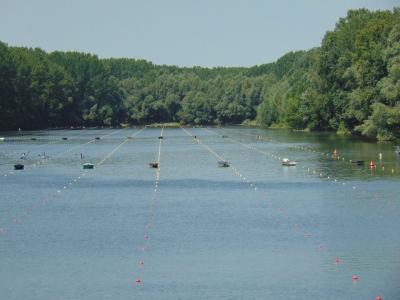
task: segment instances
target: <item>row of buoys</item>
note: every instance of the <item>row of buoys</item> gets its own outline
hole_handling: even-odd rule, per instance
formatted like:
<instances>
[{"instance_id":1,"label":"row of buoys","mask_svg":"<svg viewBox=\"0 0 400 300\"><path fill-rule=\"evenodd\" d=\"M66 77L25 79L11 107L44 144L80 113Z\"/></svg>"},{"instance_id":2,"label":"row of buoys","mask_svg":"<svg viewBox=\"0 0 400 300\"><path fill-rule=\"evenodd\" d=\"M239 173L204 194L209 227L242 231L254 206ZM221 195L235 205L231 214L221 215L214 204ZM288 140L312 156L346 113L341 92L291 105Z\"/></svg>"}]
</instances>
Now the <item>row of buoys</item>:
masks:
<instances>
[{"instance_id":1,"label":"row of buoys","mask_svg":"<svg viewBox=\"0 0 400 300\"><path fill-rule=\"evenodd\" d=\"M245 182L250 182L248 181L247 181L246 177L242 176L238 170L236 168L232 167L237 174L242 178L244 178ZM358 275L353 275L351 279L352 279L353 282L357 282L360 278L360 276ZM305 232L307 233L304 233L304 237L310 238L313 235L309 232ZM335 260L335 264L338 265L339 265L341 261L339 260L341 259L337 258ZM322 245L318 245L318 249L320 250L324 248L323 247ZM379 295L378 297L377 295L376 300L380 300L382 299ZM284 216L287 220L288 219L288 215L286 214L284 214ZM284 211L280 208L278 208L278 211L282 212ZM298 229L298 224L295 224L295 229ZM242 146L247 146L250 148L252 147L250 146L242 144L244 145ZM252 184L250 184L250 186L255 186ZM231 139L234 141L236 140ZM259 151L258 148L257 151ZM241 144L240 141L239 143ZM337 150L336 153L337 155ZM256 150L255 148L254 150ZM329 176L328 177L329 179Z\"/></svg>"},{"instance_id":2,"label":"row of buoys","mask_svg":"<svg viewBox=\"0 0 400 300\"><path fill-rule=\"evenodd\" d=\"M89 141L82 144L74 147L66 151L62 152L58 155L54 156L56 157L71 151L78 148L82 147L96 140L100 140L102 138L100 137L96 137L93 139L89 140ZM14 170L24 170L25 166L21 163L18 163L14 165ZM41 156L42 160L53 159L49 156L45 154L47 153L43 152L43 155L38 155ZM23 153L23 155L19 158L24 161L27 157L27 156L30 151L27 153ZM38 162L36 162L29 166L37 167L36 166L40 165L42 161ZM91 169L90 164L89 162L86 166L84 163L83 168L86 169ZM115 131L111 133L103 136L104 137L108 136L117 132L118 131ZM80 155L81 160L83 159L83 155L81 152ZM64 140L68 140L67 136L62 138ZM8 176L7 172L4 176ZM35 138L31 138L35 140L37 139ZM9 174L13 174L12 172Z\"/></svg>"},{"instance_id":3,"label":"row of buoys","mask_svg":"<svg viewBox=\"0 0 400 300\"><path fill-rule=\"evenodd\" d=\"M87 174L87 170L83 170L77 177L72 179L66 184L61 188L58 189L46 199L43 199L39 201L30 208L23 212L22 212L15 217L11 222L15 224L19 223L22 217L31 215L35 209L37 209L49 203L52 198L57 196L61 194L63 190L67 190L69 186L71 186L75 183L76 183ZM114 148L111 152L106 155L98 164L97 162L97 166L99 166L112 156L121 146L125 144L127 140L125 140ZM0 235L6 234L5 233L9 231L4 227L0 227ZM139 134L143 129L135 133L135 135Z\"/></svg>"},{"instance_id":4,"label":"row of buoys","mask_svg":"<svg viewBox=\"0 0 400 300\"><path fill-rule=\"evenodd\" d=\"M370 160L369 167L371 170L371 174L375 173L373 171L377 168L377 164L372 160ZM350 160L350 163L354 165L360 166L364 165L364 161L362 160ZM338 153L336 149L336 147L333 151L333 157L336 158L336 157L339 159ZM379 160L382 160L383 156L382 153L379 153L378 156ZM393 175L395 171L392 167L391 172ZM384 165L383 167L382 165L382 171L386 170L385 169ZM344 161L344 158L343 159Z\"/></svg>"},{"instance_id":5,"label":"row of buoys","mask_svg":"<svg viewBox=\"0 0 400 300\"><path fill-rule=\"evenodd\" d=\"M156 172L153 190L152 189L151 206L151 212L152 212L150 217L153 218L154 216L154 211L157 205L157 194L160 177L160 170L161 150L162 142L164 138L163 134L164 128L162 128L159 138L158 149L157 160L149 163L149 167L157 169ZM150 221L144 226L145 231L143 237L144 241L146 244L140 248L143 252L147 251L150 238L149 231L153 226L152 224L152 220L148 220ZM136 266L140 269L144 268L144 259L139 259ZM135 280L135 284L138 285L142 284L142 278L138 275Z\"/></svg>"},{"instance_id":6,"label":"row of buoys","mask_svg":"<svg viewBox=\"0 0 400 300\"><path fill-rule=\"evenodd\" d=\"M255 135L256 139L259 140L273 141L277 143L282 143L282 142L274 140L270 139L272 138L267 138L260 135ZM332 158L337 159L335 160L340 160L340 156L338 150L335 148L332 153ZM351 163L355 165L363 165L363 161L361 164L361 161L354 161L350 160L350 164ZM372 167L370 164L371 174L373 174L373 170L376 166L376 165L374 162ZM243 135L254 137L254 135L253 134L249 134L241 133ZM381 161L383 156L382 153L379 153L378 156ZM217 135L221 135L207 128L207 130ZM392 168L391 171L392 176L395 172L395 169ZM296 148L303 149L307 149L304 147L298 147ZM383 166L382 168L383 172L385 168ZM400 154L400 147L398 147L399 150L398 150ZM312 150L314 151L312 152L320 152L318 151ZM344 158L341 159L344 161ZM323 152L320 154L324 154ZM329 156L328 153L327 156Z\"/></svg>"},{"instance_id":7,"label":"row of buoys","mask_svg":"<svg viewBox=\"0 0 400 300\"><path fill-rule=\"evenodd\" d=\"M261 152L265 154L272 155L272 156L280 159L279 157L267 152L259 150L260 149L252 149L260 152ZM353 275L351 279L355 282L361 278L357 275ZM333 180L335 181L333 182L338 182L337 180L332 177L328 176L327 178ZM337 257L334 263L339 264L340 262L340 261ZM382 300L381 296L378 296L374 299L378 300ZM322 245L319 245L318 248L319 249L321 250L323 248ZM297 230L298 226L299 225L295 224L294 226ZM392 174L394 173L394 169L392 169ZM376 165L373 161L372 165ZM382 158L382 155L379 155L380 158ZM308 171L310 172L310 170L308 167ZM307 233L304 235L307 236ZM248 145L244 145L242 146L246 146ZM312 152L316 152L318 151L314 151ZM233 140L236 142L238 141ZM242 143L238 142L239 143L241 144ZM384 167L381 168L384 169ZM323 175L321 174L320 174L321 176ZM345 185L345 183L342 184ZM287 215L284 216L287 217ZM261 140L261 135L260 138ZM363 161L362 164L364 163ZM315 175L315 170L314 173ZM355 188L354 186L353 189ZM213 132L212 130L211 132ZM323 152L322 154L324 154ZM337 153L338 155L338 152ZM344 158L343 159L344 161Z\"/></svg>"},{"instance_id":8,"label":"row of buoys","mask_svg":"<svg viewBox=\"0 0 400 300\"><path fill-rule=\"evenodd\" d=\"M354 160L356 161L350 160L350 163L358 165L363 165L364 163L364 161L360 160ZM335 147L331 155L335 158L338 158L339 156L339 154L336 148ZM376 166L375 162L372 159L369 164L370 169L371 168L375 168ZM381 161L382 157L382 153L379 153L379 158Z\"/></svg>"}]
</instances>

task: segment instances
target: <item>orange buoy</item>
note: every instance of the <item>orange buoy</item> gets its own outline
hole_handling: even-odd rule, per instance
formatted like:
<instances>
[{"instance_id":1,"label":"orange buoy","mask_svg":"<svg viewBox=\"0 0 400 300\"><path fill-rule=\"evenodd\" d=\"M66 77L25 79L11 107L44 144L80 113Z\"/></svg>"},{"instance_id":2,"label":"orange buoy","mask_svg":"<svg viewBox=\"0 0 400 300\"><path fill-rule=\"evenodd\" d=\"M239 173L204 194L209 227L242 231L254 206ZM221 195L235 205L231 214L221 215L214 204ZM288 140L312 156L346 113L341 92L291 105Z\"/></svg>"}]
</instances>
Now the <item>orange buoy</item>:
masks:
<instances>
[{"instance_id":1,"label":"orange buoy","mask_svg":"<svg viewBox=\"0 0 400 300\"><path fill-rule=\"evenodd\" d=\"M333 151L333 155L336 156L337 156L338 153L336 147Z\"/></svg>"}]
</instances>

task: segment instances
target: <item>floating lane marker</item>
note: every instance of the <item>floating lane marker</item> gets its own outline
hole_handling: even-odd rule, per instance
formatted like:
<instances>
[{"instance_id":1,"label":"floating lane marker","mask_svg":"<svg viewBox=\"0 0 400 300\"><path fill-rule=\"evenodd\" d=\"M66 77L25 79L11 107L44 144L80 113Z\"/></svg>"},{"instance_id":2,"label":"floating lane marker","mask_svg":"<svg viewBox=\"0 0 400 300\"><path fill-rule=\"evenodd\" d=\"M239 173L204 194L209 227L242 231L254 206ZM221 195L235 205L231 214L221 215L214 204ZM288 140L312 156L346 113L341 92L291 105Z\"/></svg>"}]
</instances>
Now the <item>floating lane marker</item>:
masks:
<instances>
[{"instance_id":1,"label":"floating lane marker","mask_svg":"<svg viewBox=\"0 0 400 300\"><path fill-rule=\"evenodd\" d=\"M69 181L60 188L55 190L54 192L49 194L45 199L41 198L28 209L26 209L17 216L12 219L10 224L16 224L21 222L24 216L28 216L32 214L35 210L40 208L48 204L52 200L53 200L58 196L64 191L67 190L67 186L71 183L71 187L74 182L76 183L86 175L87 171L83 171L77 176ZM130 139L125 138L124 141L119 144L109 153L101 160L95 165L99 166L102 164L112 156L119 149ZM131 136L132 137L136 136L146 128L144 127ZM10 232L6 227L0 227L4 229L4 232ZM96 170L94 169L92 172Z\"/></svg>"},{"instance_id":2,"label":"floating lane marker","mask_svg":"<svg viewBox=\"0 0 400 300\"><path fill-rule=\"evenodd\" d=\"M346 157L341 157L338 152L337 149L334 149L332 153L326 153L322 151L318 150L318 151L312 148L308 147L295 145L293 148L314 153L320 154L323 158L328 157L326 158L331 158L334 160L345 162L348 161L344 158ZM271 142L278 144L285 144L287 143L283 142L267 137L253 134L249 134L240 132L236 135L243 136L247 136L261 140ZM385 166L382 166L381 170L383 171L377 175L371 168L370 173L370 174L374 176L384 176ZM396 172L396 170L392 168L389 174L393 176ZM206 129L212 132L216 135L223 136L219 134L212 131L207 128ZM378 155L381 162L381 155Z\"/></svg>"},{"instance_id":3,"label":"floating lane marker","mask_svg":"<svg viewBox=\"0 0 400 300\"><path fill-rule=\"evenodd\" d=\"M232 142L240 145L245 148L250 149L271 158L277 159L281 159L279 156L274 154L274 153L261 150L255 147L241 142L237 140L230 137L226 139L231 141L233 141ZM341 183L339 180L331 175L325 174L320 172L316 169L312 170L308 167L307 169L305 166L298 166L299 168L304 170L315 175L319 174L319 178L327 180L332 182L333 183ZM223 136L219 134L208 128L203 128L206 130L218 136L222 137ZM352 190L357 190L359 189L355 186L351 186ZM345 186L347 182L343 182L342 185ZM366 193L365 191L361 190L360 192L362 193ZM249 135L253 137L255 136L253 135ZM283 142L278 142L281 143Z\"/></svg>"},{"instance_id":4,"label":"floating lane marker","mask_svg":"<svg viewBox=\"0 0 400 300\"><path fill-rule=\"evenodd\" d=\"M36 160L25 159L23 160L27 162L26 166L35 168L48 163L50 161L74 150L76 150L96 141L96 139L91 139L91 140L68 149L53 156L45 156L38 160L34 159ZM13 170L11 170L4 173L4 177L6 177L9 175L18 174L16 173L20 174L22 172L16 172ZM119 130L116 130L108 134L101 136L101 139L119 132ZM57 140L50 143L45 144L35 145L35 147L38 147L44 145L54 144L59 142L58 138ZM28 153L32 152L32 150L31 150L26 153Z\"/></svg>"},{"instance_id":5,"label":"floating lane marker","mask_svg":"<svg viewBox=\"0 0 400 300\"><path fill-rule=\"evenodd\" d=\"M250 148L260 153L268 155L271 157L280 159L280 157L272 153L268 153L259 149L252 147L230 138L233 141L247 148ZM338 179L333 177L332 175L324 175L320 173L320 178L325 178L329 180L333 183L340 183ZM321 155L324 157L331 157L332 155L328 153L320 152L313 150L310 151ZM357 275L352 275L352 282L357 282L361 278ZM360 191L356 186L351 186L352 190L357 190L361 193L367 194L367 191L363 190ZM307 172L309 173L312 171L312 174L316 174L318 171L316 170L310 170L310 168L307 168ZM311 150L305 147L298 146L294 147L302 150ZM340 258L336 258L335 261L337 267L341 262ZM216 135L221 136L221 135L207 128L205 129L209 131ZM321 252L324 248L323 245L318 245L318 248ZM263 140L282 143L278 141L273 141L272 139L263 139ZM377 296L375 300L381 300L381 296ZM392 167L391 174L394 175L395 171ZM295 223L294 229L298 229L298 225ZM373 175L374 168L370 168L371 170L371 174ZM344 162L346 161L344 157L342 157L341 161ZM346 182L342 182L342 186L346 186ZM385 166L382 166L382 171L385 171ZM341 160L339 156L337 156L337 160ZM304 237L308 236L307 232ZM253 137L255 135L248 135ZM305 169L304 165L302 168ZM374 196L377 197L377 194ZM380 158L381 160L381 155ZM375 168L375 163L374 166Z\"/></svg>"},{"instance_id":6,"label":"floating lane marker","mask_svg":"<svg viewBox=\"0 0 400 300\"><path fill-rule=\"evenodd\" d=\"M160 133L156 158L157 165L154 182L152 190L152 193L150 197L150 210L149 219L144 226L144 232L143 237L144 245L139 247L142 253L147 253L150 248L150 233L152 228L154 228L155 220L155 211L157 206L158 194L158 189L160 181L161 163L161 153L162 145L164 138L164 128L162 128ZM137 263L138 273L141 273L145 265L144 258L140 258ZM135 281L135 285L140 285L142 282L141 277L136 277Z\"/></svg>"},{"instance_id":7,"label":"floating lane marker","mask_svg":"<svg viewBox=\"0 0 400 300\"><path fill-rule=\"evenodd\" d=\"M246 148L251 149L264 154L270 155L270 153L264 151L260 151L259 149L253 147L246 144L244 144L231 138L228 138L231 140L241 145ZM202 145L202 146L217 157L222 159L222 157L203 143L197 138L195 141ZM251 182L245 179L245 178L236 167L232 166L232 170L243 180L247 183ZM305 231L303 235L305 239L311 239L311 238L315 239L315 235L309 231ZM281 214L284 219L289 220L289 216L282 208L278 208L278 213ZM325 251L325 247L323 244L319 243L316 248L319 251ZM360 277L358 275L354 275L352 278L353 281L357 281ZM299 230L299 226L296 222L292 228L295 230ZM336 257L335 262L336 266L338 266L340 261ZM186 130L182 128L190 137L192 135ZM320 173L320 177L324 174ZM206 130L213 132L211 130L207 129ZM328 179L331 179L330 175ZM266 195L266 193L263 194ZM253 185L254 187L254 182Z\"/></svg>"}]
</instances>

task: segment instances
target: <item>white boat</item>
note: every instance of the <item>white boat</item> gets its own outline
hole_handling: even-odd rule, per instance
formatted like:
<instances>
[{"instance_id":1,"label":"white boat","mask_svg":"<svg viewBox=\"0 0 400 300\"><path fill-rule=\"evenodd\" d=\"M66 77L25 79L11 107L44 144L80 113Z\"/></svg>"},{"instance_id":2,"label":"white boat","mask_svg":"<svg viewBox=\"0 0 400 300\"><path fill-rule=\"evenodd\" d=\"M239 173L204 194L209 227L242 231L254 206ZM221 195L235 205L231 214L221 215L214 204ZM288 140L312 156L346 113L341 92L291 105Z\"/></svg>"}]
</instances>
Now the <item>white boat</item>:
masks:
<instances>
[{"instance_id":1,"label":"white boat","mask_svg":"<svg viewBox=\"0 0 400 300\"><path fill-rule=\"evenodd\" d=\"M0 142L4 141L6 139L4 137L0 137Z\"/></svg>"},{"instance_id":2,"label":"white boat","mask_svg":"<svg viewBox=\"0 0 400 300\"><path fill-rule=\"evenodd\" d=\"M291 161L287 158L283 158L282 161L282 165L285 166L296 166L297 164L297 162L293 161Z\"/></svg>"}]
</instances>

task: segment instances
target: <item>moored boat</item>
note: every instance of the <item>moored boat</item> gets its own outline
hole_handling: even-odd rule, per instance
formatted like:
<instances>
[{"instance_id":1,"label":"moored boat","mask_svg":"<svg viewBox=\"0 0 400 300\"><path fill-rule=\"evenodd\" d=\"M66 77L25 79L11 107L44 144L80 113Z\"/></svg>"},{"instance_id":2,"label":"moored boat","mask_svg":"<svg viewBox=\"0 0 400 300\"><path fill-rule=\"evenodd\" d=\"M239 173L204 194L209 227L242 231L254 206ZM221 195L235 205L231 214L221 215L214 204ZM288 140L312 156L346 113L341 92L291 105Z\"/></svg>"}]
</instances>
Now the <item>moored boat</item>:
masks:
<instances>
[{"instance_id":1,"label":"moored boat","mask_svg":"<svg viewBox=\"0 0 400 300\"><path fill-rule=\"evenodd\" d=\"M157 162L150 162L149 165L151 168L158 168L159 167L159 163Z\"/></svg>"},{"instance_id":2,"label":"moored boat","mask_svg":"<svg viewBox=\"0 0 400 300\"><path fill-rule=\"evenodd\" d=\"M364 160L350 160L350 163L354 165L360 165L358 166L364 165Z\"/></svg>"},{"instance_id":3,"label":"moored boat","mask_svg":"<svg viewBox=\"0 0 400 300\"><path fill-rule=\"evenodd\" d=\"M289 160L288 158L283 158L281 163L282 163L283 166L296 166L297 164L297 162Z\"/></svg>"},{"instance_id":4,"label":"moored boat","mask_svg":"<svg viewBox=\"0 0 400 300\"><path fill-rule=\"evenodd\" d=\"M24 165L20 163L16 164L14 166L15 171L16 170L23 170L24 169Z\"/></svg>"},{"instance_id":5,"label":"moored boat","mask_svg":"<svg viewBox=\"0 0 400 300\"><path fill-rule=\"evenodd\" d=\"M83 169L94 169L94 164L90 163L84 163L83 165Z\"/></svg>"},{"instance_id":6,"label":"moored boat","mask_svg":"<svg viewBox=\"0 0 400 300\"><path fill-rule=\"evenodd\" d=\"M230 165L231 164L227 161L218 161L218 166L221 167L229 167Z\"/></svg>"}]
</instances>

